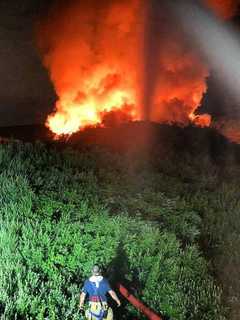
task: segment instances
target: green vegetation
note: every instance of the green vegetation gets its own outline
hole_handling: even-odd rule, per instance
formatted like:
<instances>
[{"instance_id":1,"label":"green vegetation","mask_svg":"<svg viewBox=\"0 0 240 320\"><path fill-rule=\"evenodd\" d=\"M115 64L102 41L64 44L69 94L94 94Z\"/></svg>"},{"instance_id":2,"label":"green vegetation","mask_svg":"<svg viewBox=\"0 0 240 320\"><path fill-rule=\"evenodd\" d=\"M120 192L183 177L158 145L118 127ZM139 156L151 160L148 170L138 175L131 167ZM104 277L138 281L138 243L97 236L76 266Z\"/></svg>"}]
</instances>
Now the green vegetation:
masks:
<instances>
[{"instance_id":1,"label":"green vegetation","mask_svg":"<svg viewBox=\"0 0 240 320\"><path fill-rule=\"evenodd\" d=\"M77 309L80 289L84 278L88 276L93 262L103 264L114 287L119 280L130 287L134 294L151 307L165 316L175 320L193 319L216 320L225 319L223 303L231 308L231 319L237 319L237 305L240 299L239 254L239 186L238 180L240 176L237 164L233 163L231 168L217 165L206 155L200 161L187 153L181 161L173 156L169 160L156 158L150 164L136 157L109 152L95 148L89 151L76 151L69 149L60 152L39 143L33 144L13 142L0 147L0 307L1 319L78 319ZM120 319L145 318L126 303L122 311Z\"/></svg>"}]
</instances>

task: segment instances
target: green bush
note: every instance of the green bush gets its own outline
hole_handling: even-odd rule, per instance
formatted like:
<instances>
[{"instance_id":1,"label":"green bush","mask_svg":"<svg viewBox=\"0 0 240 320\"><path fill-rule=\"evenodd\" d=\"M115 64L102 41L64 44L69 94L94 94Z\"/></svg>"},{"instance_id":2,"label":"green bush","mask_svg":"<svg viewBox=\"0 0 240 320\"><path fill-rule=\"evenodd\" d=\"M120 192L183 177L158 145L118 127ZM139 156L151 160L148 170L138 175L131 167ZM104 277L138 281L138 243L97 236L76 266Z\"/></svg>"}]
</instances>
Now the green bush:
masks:
<instances>
[{"instance_id":1,"label":"green bush","mask_svg":"<svg viewBox=\"0 0 240 320\"><path fill-rule=\"evenodd\" d=\"M207 263L201 255L196 242L199 235L200 219L190 205L179 198L169 199L162 193L151 188L152 180L146 181L147 188L139 191L139 185L132 181L127 184L127 172L118 157L109 155L105 157L112 166L110 173L104 163L105 155L98 150L81 154L70 150L62 153L47 149L40 144L35 146L14 143L6 146L0 146L2 172L0 179L0 305L2 319L77 319L77 309L79 294L83 281L89 274L93 263L100 263L105 267L112 284L116 285L117 279L129 285L134 294L155 310L173 319L204 319L219 320L221 293L209 275ZM121 318L126 320L132 317L145 318L128 304L124 309ZM110 198L118 204L113 215ZM115 178L116 171L123 179L124 183ZM121 194L120 200L116 199L118 186ZM99 164L94 160L98 154Z\"/></svg>"}]
</instances>

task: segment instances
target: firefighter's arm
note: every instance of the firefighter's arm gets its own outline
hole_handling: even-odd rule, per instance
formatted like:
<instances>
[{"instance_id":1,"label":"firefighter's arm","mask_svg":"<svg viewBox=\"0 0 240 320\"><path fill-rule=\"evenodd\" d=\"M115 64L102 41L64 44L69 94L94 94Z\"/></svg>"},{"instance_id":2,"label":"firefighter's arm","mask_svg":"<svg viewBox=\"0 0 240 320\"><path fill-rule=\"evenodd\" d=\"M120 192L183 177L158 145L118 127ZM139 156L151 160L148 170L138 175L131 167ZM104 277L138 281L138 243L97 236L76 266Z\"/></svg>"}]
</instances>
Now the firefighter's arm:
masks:
<instances>
[{"instance_id":1,"label":"firefighter's arm","mask_svg":"<svg viewBox=\"0 0 240 320\"><path fill-rule=\"evenodd\" d=\"M114 292L116 291L111 290L109 291L108 292L112 298L117 304L119 307L121 304L121 303L116 293Z\"/></svg>"},{"instance_id":2,"label":"firefighter's arm","mask_svg":"<svg viewBox=\"0 0 240 320\"><path fill-rule=\"evenodd\" d=\"M86 293L82 292L81 291L80 297L79 308L82 309L83 307L86 295Z\"/></svg>"}]
</instances>

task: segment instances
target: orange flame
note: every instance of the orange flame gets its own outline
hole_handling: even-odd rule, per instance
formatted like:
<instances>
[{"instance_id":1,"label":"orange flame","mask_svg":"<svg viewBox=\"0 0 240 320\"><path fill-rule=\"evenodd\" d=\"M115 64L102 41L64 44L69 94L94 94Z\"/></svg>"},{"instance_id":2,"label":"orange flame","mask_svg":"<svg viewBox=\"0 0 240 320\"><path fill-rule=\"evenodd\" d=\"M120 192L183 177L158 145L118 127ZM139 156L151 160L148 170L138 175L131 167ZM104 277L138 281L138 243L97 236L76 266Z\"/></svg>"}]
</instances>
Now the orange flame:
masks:
<instances>
[{"instance_id":1,"label":"orange flame","mask_svg":"<svg viewBox=\"0 0 240 320\"><path fill-rule=\"evenodd\" d=\"M46 125L56 134L70 134L90 125L106 124L107 114L120 114L115 117L108 117L108 121L113 118L120 121L133 120L140 120L142 116L141 105L143 89L141 85L143 78L143 37L146 20L144 13L146 2L142 0L126 0L100 1L91 0L79 2L71 1L63 8L54 8L50 18L41 25L39 36L39 46L43 55L44 64L48 69L58 97L54 112L47 117ZM156 42L161 45L155 66L156 72L156 82L152 99L152 107L149 117L152 121L187 124L191 121L200 126L210 125L210 115L194 115L199 106L206 88L207 68L199 56L184 38L182 30L177 30L171 19L164 18L160 22L164 29L169 29L168 33L156 34ZM165 12L163 16L167 17L169 13Z\"/></svg>"},{"instance_id":2,"label":"orange flame","mask_svg":"<svg viewBox=\"0 0 240 320\"><path fill-rule=\"evenodd\" d=\"M102 115L108 112L113 111L125 110L128 114L131 119L133 120L137 119L137 115L134 109L130 108L126 111L126 105L131 106L136 103L136 98L133 91L129 89L114 88L112 89L106 89L106 84L111 85L111 80L115 81L113 76L106 73L106 76L100 72L95 76L86 80L85 86L82 86L72 94L68 93L60 97L59 101L57 101L56 108L57 112L50 115L47 120L47 126L55 133L59 135L62 134L71 134L86 126L100 124L102 121ZM84 93L79 93L81 89Z\"/></svg>"}]
</instances>

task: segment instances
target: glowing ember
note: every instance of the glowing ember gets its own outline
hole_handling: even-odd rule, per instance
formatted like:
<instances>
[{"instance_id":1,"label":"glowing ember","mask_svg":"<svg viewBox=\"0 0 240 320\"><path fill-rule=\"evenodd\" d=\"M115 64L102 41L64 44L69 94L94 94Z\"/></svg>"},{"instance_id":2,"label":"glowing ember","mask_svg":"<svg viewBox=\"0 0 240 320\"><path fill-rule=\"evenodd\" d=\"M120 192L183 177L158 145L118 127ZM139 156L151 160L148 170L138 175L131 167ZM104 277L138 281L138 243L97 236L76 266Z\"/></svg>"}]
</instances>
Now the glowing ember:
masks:
<instances>
[{"instance_id":1,"label":"glowing ember","mask_svg":"<svg viewBox=\"0 0 240 320\"><path fill-rule=\"evenodd\" d=\"M190 114L189 117L192 122L196 125L202 127L209 127L211 123L211 116L208 114L194 115L196 114Z\"/></svg>"}]
</instances>

